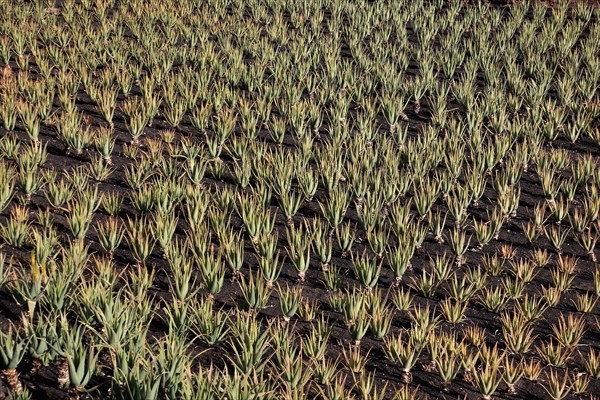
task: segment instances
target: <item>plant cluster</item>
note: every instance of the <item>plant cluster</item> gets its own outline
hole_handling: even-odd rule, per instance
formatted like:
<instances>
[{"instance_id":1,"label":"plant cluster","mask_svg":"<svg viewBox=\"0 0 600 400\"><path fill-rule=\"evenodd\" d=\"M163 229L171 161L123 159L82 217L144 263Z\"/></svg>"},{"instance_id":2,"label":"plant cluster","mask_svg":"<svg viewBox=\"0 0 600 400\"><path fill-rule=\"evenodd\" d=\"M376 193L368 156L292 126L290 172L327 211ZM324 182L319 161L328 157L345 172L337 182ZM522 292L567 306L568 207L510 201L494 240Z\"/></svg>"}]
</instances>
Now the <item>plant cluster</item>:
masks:
<instances>
[{"instance_id":1,"label":"plant cluster","mask_svg":"<svg viewBox=\"0 0 600 400\"><path fill-rule=\"evenodd\" d=\"M600 236L600 179L597 156L600 143L600 8L586 3L521 1L507 8L458 1L230 0L171 0L159 2L104 0L0 0L0 94L0 293L10 299L18 312L0 332L0 371L13 399L32 398L30 381L45 367L56 370L56 386L73 396L124 399L410 399L468 392L487 400L503 392L516 396L532 386L558 400L573 394L588 396L600 389L600 353L593 340L600 330L597 313L600 284L596 245ZM416 374L433 383L431 388L416 388Z\"/></svg>"}]
</instances>

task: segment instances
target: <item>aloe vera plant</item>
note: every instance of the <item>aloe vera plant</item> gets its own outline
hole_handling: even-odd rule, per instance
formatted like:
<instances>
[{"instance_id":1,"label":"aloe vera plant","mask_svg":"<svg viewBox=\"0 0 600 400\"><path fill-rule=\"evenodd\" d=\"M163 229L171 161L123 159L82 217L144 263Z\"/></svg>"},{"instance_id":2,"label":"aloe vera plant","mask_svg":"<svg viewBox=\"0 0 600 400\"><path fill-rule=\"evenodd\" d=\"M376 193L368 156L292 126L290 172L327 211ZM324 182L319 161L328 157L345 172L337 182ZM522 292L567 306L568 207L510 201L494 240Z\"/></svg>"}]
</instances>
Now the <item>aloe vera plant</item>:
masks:
<instances>
[{"instance_id":1,"label":"aloe vera plant","mask_svg":"<svg viewBox=\"0 0 600 400\"><path fill-rule=\"evenodd\" d=\"M474 370L474 382L484 399L491 399L493 394L497 389L500 383L501 383L499 371L504 355L500 355L498 352L497 345L490 349L484 347L480 355L483 361L483 366L481 370Z\"/></svg>"},{"instance_id":2,"label":"aloe vera plant","mask_svg":"<svg viewBox=\"0 0 600 400\"><path fill-rule=\"evenodd\" d=\"M0 342L2 350L0 350L0 361L3 375L5 378L11 392L17 395L21 395L23 392L23 388L17 372L17 367L21 362L26 352L27 346L27 340L15 327L11 326L7 332L0 332Z\"/></svg>"},{"instance_id":3,"label":"aloe vera plant","mask_svg":"<svg viewBox=\"0 0 600 400\"><path fill-rule=\"evenodd\" d=\"M420 354L420 350L415 344L411 336L404 340L402 331L397 337L392 337L384 341L384 350L386 357L391 361L398 363L402 369L402 379L403 383L407 384L412 382L412 375L411 370L416 364Z\"/></svg>"},{"instance_id":4,"label":"aloe vera plant","mask_svg":"<svg viewBox=\"0 0 600 400\"><path fill-rule=\"evenodd\" d=\"M270 297L271 290L262 277L254 277L254 274L250 273L248 280L242 276L239 283L240 288L244 305L251 310L258 310L265 307Z\"/></svg>"},{"instance_id":5,"label":"aloe vera plant","mask_svg":"<svg viewBox=\"0 0 600 400\"><path fill-rule=\"evenodd\" d=\"M123 350L118 350L113 357L113 363L115 366L116 375L113 381L113 388L116 397L120 399L133 399L137 400L146 399L152 400L158 398L161 383L160 374L155 367L151 363L152 359L143 358L148 355L147 349L141 354L134 353L129 355Z\"/></svg>"},{"instance_id":6,"label":"aloe vera plant","mask_svg":"<svg viewBox=\"0 0 600 400\"><path fill-rule=\"evenodd\" d=\"M236 368L241 374L247 374L253 371L257 373L261 372L269 358L267 351L270 340L269 329L261 329L259 324L253 316L244 316L240 314L237 321L232 326L230 343L234 356L233 361Z\"/></svg>"}]
</instances>

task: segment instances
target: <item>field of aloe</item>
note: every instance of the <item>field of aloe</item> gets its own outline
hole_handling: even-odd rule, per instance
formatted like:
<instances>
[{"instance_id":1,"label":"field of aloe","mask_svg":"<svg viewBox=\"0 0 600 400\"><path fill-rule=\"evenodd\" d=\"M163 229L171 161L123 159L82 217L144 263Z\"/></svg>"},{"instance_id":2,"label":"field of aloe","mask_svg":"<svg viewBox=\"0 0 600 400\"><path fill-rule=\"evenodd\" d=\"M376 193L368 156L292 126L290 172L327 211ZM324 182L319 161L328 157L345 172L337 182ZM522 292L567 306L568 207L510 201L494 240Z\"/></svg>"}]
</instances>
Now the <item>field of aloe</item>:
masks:
<instances>
[{"instance_id":1,"label":"field of aloe","mask_svg":"<svg viewBox=\"0 0 600 400\"><path fill-rule=\"evenodd\" d=\"M586 3L520 1L510 6L439 0L128 0L0 0L0 399L214 399L247 400L570 399L600 398L600 272L595 248L600 235L600 7Z\"/></svg>"}]
</instances>

